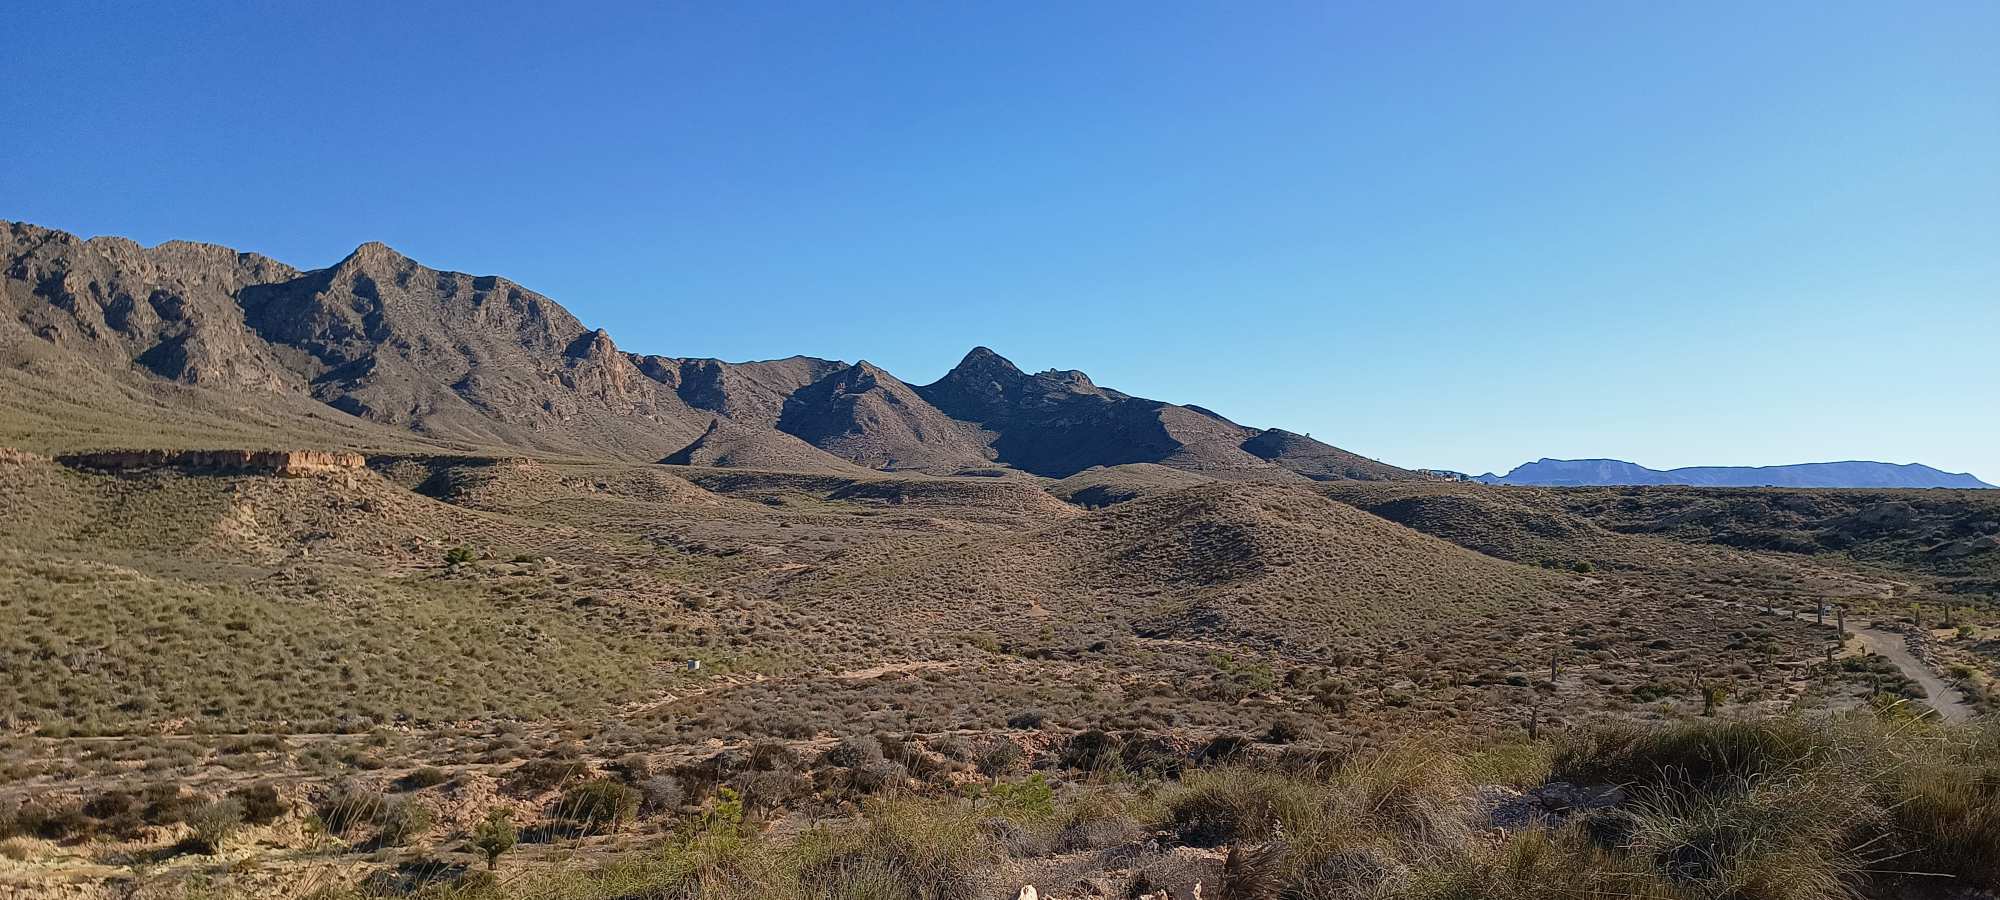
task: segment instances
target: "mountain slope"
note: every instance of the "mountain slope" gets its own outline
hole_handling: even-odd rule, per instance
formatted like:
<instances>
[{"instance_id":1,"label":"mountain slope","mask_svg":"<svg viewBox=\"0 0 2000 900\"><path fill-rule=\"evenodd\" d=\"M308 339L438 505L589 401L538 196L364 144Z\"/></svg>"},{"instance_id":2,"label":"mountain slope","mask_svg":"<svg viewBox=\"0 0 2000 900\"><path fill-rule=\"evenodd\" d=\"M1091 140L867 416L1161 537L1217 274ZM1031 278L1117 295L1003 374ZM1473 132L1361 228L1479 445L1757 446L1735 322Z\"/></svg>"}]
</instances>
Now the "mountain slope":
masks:
<instances>
[{"instance_id":1,"label":"mountain slope","mask_svg":"<svg viewBox=\"0 0 2000 900\"><path fill-rule=\"evenodd\" d=\"M977 347L940 380L915 389L920 396L948 416L976 423L995 434L992 445L997 461L1049 477L1064 478L1093 467L1152 463L1229 478L1286 479L1296 474L1316 479L1356 477L1417 478L1416 474L1379 464L1288 432L1258 430L1237 424L1208 410L1144 399L1099 386L1081 371L1057 369L1030 375L988 348Z\"/></svg>"},{"instance_id":2,"label":"mountain slope","mask_svg":"<svg viewBox=\"0 0 2000 900\"><path fill-rule=\"evenodd\" d=\"M1661 485L1752 487L1762 486L1846 488L1989 488L1993 487L1966 473L1948 473L1925 465L1854 461L1754 467L1687 467L1659 471L1625 461L1605 459L1561 460L1545 458L1515 468L1504 476L1489 474L1473 479L1490 484L1557 486Z\"/></svg>"},{"instance_id":3,"label":"mountain slope","mask_svg":"<svg viewBox=\"0 0 2000 900\"><path fill-rule=\"evenodd\" d=\"M335 266L288 281L248 288L239 295L248 326L308 382L314 398L357 416L447 438L551 451L585 451L655 458L698 436L707 421L664 385L643 375L602 330L590 331L555 302L506 280L431 270L379 244L366 244Z\"/></svg>"},{"instance_id":4,"label":"mountain slope","mask_svg":"<svg viewBox=\"0 0 2000 900\"><path fill-rule=\"evenodd\" d=\"M774 429L748 426L718 417L704 433L693 442L660 460L665 465L766 470L786 472L819 473L851 476L863 473L859 467L788 434Z\"/></svg>"},{"instance_id":5,"label":"mountain slope","mask_svg":"<svg viewBox=\"0 0 2000 900\"><path fill-rule=\"evenodd\" d=\"M1005 467L1059 479L1101 465L1156 464L1228 480L1424 479L1289 432L1248 428L1205 409L1140 398L1097 385L1078 370L1025 373L989 349L977 348L937 382L917 388L872 365L806 357L743 363L627 353L549 298L505 279L431 269L379 243L364 244L332 267L303 271L264 257L210 245L173 242L150 248L119 238L84 239L30 225L7 222L0 238L0 376L11 389L0 401L0 438L44 451L123 445L258 445L522 452L708 465L839 470L831 457L867 468L945 474Z\"/></svg>"},{"instance_id":6,"label":"mountain slope","mask_svg":"<svg viewBox=\"0 0 2000 900\"><path fill-rule=\"evenodd\" d=\"M7 316L0 330L0 360L29 381L46 381L58 397L80 381L92 410L145 412L153 399L199 413L205 421L175 424L178 431L262 434L265 441L328 439L337 444L394 443L386 434L415 435L420 442L655 458L694 439L711 418L688 407L673 391L642 375L600 331L592 333L555 302L503 279L430 270L380 244L365 244L335 266L305 273L265 258L207 245L171 243L148 249L117 238L79 239L59 232L11 222L0 234L0 296ZM343 424L350 417L388 427L374 430Z\"/></svg>"},{"instance_id":7,"label":"mountain slope","mask_svg":"<svg viewBox=\"0 0 2000 900\"><path fill-rule=\"evenodd\" d=\"M952 419L924 401L911 387L865 360L804 387L789 397L776 427L833 454L871 468L946 472L991 465L986 436L975 426Z\"/></svg>"},{"instance_id":8,"label":"mountain slope","mask_svg":"<svg viewBox=\"0 0 2000 900\"><path fill-rule=\"evenodd\" d=\"M1366 458L1314 440L1308 435L1301 435L1273 427L1244 442L1242 450L1314 480L1372 480L1403 481L1426 480L1415 473Z\"/></svg>"},{"instance_id":9,"label":"mountain slope","mask_svg":"<svg viewBox=\"0 0 2000 900\"><path fill-rule=\"evenodd\" d=\"M846 363L797 355L781 360L729 363L714 359L678 359L652 355L634 356L633 361L645 375L671 387L689 407L719 413L739 423L775 429L788 399L803 388L849 367Z\"/></svg>"}]
</instances>

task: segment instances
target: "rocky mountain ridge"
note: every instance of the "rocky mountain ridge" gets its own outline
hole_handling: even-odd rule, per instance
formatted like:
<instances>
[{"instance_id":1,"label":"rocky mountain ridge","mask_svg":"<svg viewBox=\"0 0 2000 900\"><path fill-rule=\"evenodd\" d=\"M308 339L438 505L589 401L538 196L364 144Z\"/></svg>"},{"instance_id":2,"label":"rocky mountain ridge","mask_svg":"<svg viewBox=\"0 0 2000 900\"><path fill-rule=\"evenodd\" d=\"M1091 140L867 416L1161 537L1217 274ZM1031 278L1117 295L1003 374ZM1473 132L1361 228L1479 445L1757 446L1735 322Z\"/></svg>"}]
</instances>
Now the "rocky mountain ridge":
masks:
<instances>
[{"instance_id":1,"label":"rocky mountain ridge","mask_svg":"<svg viewBox=\"0 0 2000 900\"><path fill-rule=\"evenodd\" d=\"M172 242L149 248L121 238L87 238L22 223L0 223L0 373L44 396L67 400L88 385L93 394L74 403L97 411L150 401L152 418L200 420L202 427L283 437L302 427L325 432L329 447L369 440L703 465L842 472L860 468L942 474L1015 470L1058 479L1099 466L1150 463L1236 480L1420 479L1426 476L1382 464L1291 432L1243 426L1205 409L1136 397L1102 387L1078 370L1028 374L983 346L931 385L913 386L872 364L802 357L743 363L624 352L602 329L590 329L555 301L506 279L431 269L381 243L364 244L333 266L309 271L215 245ZM77 449L87 441L46 416L12 428L45 450Z\"/></svg>"}]
</instances>

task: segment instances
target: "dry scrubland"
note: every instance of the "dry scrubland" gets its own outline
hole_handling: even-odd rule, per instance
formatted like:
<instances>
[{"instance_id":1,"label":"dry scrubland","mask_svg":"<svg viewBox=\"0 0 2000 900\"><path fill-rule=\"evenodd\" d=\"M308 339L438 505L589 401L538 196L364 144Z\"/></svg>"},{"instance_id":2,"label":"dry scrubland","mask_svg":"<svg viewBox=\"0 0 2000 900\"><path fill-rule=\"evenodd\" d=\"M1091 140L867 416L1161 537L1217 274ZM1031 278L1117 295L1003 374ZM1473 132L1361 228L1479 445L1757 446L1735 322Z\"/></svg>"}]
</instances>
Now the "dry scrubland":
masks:
<instances>
[{"instance_id":1,"label":"dry scrubland","mask_svg":"<svg viewBox=\"0 0 2000 900\"><path fill-rule=\"evenodd\" d=\"M2000 554L1979 549L2000 502L1972 492L1540 490L1435 483L1222 481L1149 463L1092 469L1055 481L1010 472L972 478L803 473L424 454L386 447L360 469L288 477L161 470L93 473L13 451L0 462L0 895L36 896L1001 897L1033 882L1047 895L1218 897L1896 897L1992 889L2000 831L2000 738L1990 725L1936 722L1908 671L1834 631L1798 614L1827 599L1900 639L1976 711L1992 710L2000 642L1990 598Z\"/></svg>"}]
</instances>

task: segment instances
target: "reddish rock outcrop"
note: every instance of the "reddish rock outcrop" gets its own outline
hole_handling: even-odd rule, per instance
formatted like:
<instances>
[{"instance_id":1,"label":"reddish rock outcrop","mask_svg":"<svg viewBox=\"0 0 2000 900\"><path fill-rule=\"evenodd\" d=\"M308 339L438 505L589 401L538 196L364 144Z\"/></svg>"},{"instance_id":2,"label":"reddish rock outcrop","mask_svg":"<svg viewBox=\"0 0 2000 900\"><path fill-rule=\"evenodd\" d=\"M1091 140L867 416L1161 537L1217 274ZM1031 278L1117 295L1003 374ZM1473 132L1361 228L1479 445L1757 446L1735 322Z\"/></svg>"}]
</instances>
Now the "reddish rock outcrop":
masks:
<instances>
[{"instance_id":1,"label":"reddish rock outcrop","mask_svg":"<svg viewBox=\"0 0 2000 900\"><path fill-rule=\"evenodd\" d=\"M127 449L75 453L57 457L57 462L72 468L114 472L171 468L200 472L222 472L297 476L320 472L354 470L365 466L367 460L362 454L345 451L287 450L145 450Z\"/></svg>"}]
</instances>

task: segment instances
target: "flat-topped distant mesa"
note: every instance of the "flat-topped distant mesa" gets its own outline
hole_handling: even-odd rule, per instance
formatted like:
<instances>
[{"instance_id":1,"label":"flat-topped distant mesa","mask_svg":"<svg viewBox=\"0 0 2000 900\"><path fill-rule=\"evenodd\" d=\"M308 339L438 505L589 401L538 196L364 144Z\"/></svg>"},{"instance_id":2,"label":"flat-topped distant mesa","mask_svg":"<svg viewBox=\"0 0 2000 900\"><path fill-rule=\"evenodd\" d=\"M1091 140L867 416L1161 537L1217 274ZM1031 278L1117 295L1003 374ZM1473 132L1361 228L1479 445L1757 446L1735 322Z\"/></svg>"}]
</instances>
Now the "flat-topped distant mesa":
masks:
<instances>
[{"instance_id":1,"label":"flat-topped distant mesa","mask_svg":"<svg viewBox=\"0 0 2000 900\"><path fill-rule=\"evenodd\" d=\"M135 471L169 468L198 472L222 472L295 476L324 472L355 470L366 466L366 456L349 451L297 450L199 450L113 449L67 454L56 457L58 463L73 468L112 472Z\"/></svg>"}]
</instances>

